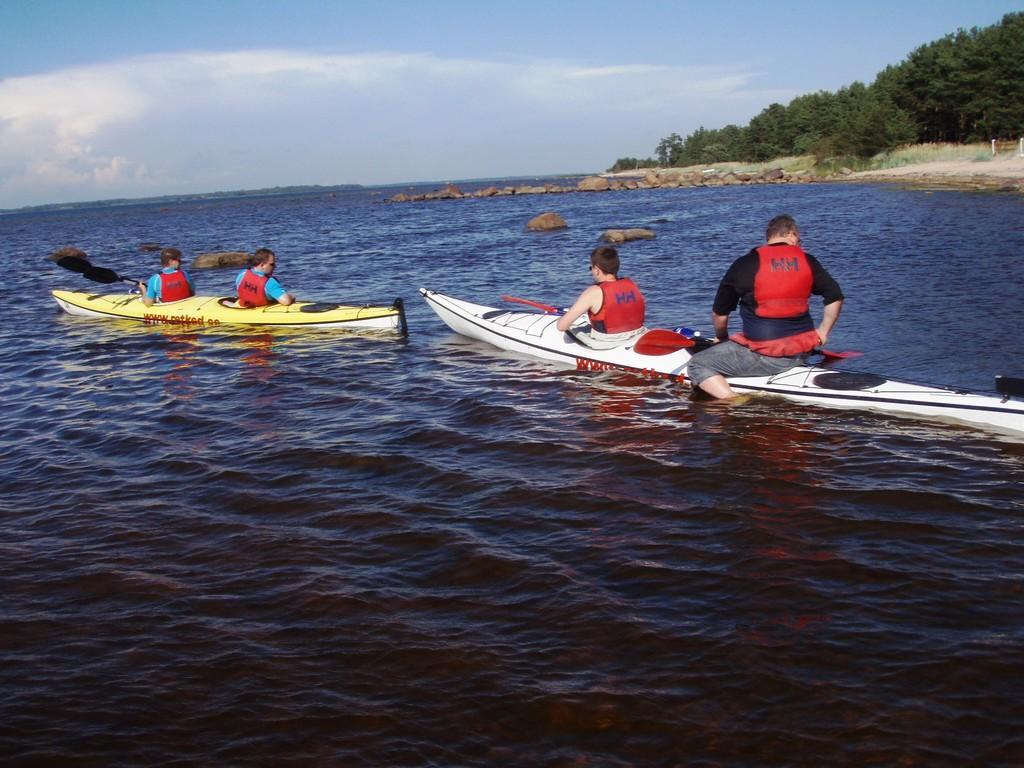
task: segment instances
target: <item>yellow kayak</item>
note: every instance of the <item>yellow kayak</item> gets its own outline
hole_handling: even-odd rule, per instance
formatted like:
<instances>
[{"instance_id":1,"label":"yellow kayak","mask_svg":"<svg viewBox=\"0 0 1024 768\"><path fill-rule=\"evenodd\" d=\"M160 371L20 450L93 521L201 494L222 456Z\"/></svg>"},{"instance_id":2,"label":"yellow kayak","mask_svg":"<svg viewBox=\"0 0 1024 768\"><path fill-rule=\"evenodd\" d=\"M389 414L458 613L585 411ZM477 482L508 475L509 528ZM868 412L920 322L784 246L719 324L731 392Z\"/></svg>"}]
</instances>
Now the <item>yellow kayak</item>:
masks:
<instances>
[{"instance_id":1,"label":"yellow kayak","mask_svg":"<svg viewBox=\"0 0 1024 768\"><path fill-rule=\"evenodd\" d=\"M237 306L233 297L195 296L180 301L157 304L147 307L136 294L98 294L87 291L52 290L52 295L62 309L70 315L139 321L149 324L163 324L195 327L227 325L258 325L265 326L363 329L393 331L404 334L408 332L402 300L397 298L391 306L354 305L316 302L296 302L288 306L275 304L261 307L243 308Z\"/></svg>"}]
</instances>

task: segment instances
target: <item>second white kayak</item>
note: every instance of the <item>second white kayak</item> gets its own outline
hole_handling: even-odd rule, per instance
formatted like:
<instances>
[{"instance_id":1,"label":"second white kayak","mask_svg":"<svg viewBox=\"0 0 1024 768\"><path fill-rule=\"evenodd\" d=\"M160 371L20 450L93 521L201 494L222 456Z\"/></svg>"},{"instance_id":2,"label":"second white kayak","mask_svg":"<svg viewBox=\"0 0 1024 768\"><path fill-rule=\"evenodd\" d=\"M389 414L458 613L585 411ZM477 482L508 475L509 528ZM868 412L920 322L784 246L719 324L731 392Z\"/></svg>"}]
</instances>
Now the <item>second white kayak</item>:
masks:
<instances>
[{"instance_id":1,"label":"second white kayak","mask_svg":"<svg viewBox=\"0 0 1024 768\"><path fill-rule=\"evenodd\" d=\"M775 376L731 378L729 384L735 391L769 393L800 402L832 407L869 409L910 416L947 419L1024 435L1024 408L1018 379L1002 379L999 385L1004 391L1003 395L974 392L906 381L869 373L844 372L814 365L801 365ZM428 304L453 331L503 349L585 370L624 370L655 378L686 381L686 368L691 356L689 349L681 348L665 354L640 354L635 341L609 350L597 350L582 345L569 334L556 330L557 316L533 311L509 310L462 300L421 287L420 292Z\"/></svg>"}]
</instances>

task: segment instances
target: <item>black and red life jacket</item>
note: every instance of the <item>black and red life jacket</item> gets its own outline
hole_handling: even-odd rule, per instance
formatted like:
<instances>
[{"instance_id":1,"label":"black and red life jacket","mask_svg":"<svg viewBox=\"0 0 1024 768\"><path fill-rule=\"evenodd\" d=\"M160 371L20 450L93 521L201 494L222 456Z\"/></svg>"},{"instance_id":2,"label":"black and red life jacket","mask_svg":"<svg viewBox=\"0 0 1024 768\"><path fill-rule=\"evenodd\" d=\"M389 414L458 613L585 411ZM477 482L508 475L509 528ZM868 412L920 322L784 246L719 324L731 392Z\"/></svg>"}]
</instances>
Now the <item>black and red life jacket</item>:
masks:
<instances>
[{"instance_id":1,"label":"black and red life jacket","mask_svg":"<svg viewBox=\"0 0 1024 768\"><path fill-rule=\"evenodd\" d=\"M237 287L238 297L238 304L244 307L266 306L272 303L266 293L266 285L270 278L269 276L257 274L253 269L247 269Z\"/></svg>"},{"instance_id":2,"label":"black and red life jacket","mask_svg":"<svg viewBox=\"0 0 1024 768\"><path fill-rule=\"evenodd\" d=\"M742 301L740 307L744 333L731 335L731 339L761 354L769 356L792 356L811 351L820 343L809 309L808 300L812 292L813 282L812 269L804 251L798 246L786 244L765 245L757 249L759 261L750 302Z\"/></svg>"},{"instance_id":3,"label":"black and red life jacket","mask_svg":"<svg viewBox=\"0 0 1024 768\"><path fill-rule=\"evenodd\" d=\"M621 333L637 329L643 326L645 315L645 299L635 284L630 278L621 278L614 281L604 282L599 284L603 294L602 305L597 313L588 313L592 328L597 332L609 334Z\"/></svg>"},{"instance_id":4,"label":"black and red life jacket","mask_svg":"<svg viewBox=\"0 0 1024 768\"><path fill-rule=\"evenodd\" d=\"M162 302L171 302L180 300L191 297L193 293L192 289L183 273L179 269L172 272L160 272L161 288L160 298Z\"/></svg>"}]
</instances>

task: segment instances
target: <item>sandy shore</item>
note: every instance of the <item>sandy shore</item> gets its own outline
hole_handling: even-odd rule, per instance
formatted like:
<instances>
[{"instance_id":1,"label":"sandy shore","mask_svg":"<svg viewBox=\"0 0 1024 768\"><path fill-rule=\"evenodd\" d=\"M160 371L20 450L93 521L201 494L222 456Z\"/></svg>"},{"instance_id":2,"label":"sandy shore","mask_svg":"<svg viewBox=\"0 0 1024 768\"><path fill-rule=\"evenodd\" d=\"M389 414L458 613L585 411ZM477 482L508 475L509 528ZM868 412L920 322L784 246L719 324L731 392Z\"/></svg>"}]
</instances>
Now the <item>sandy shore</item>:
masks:
<instances>
[{"instance_id":1,"label":"sandy shore","mask_svg":"<svg viewBox=\"0 0 1024 768\"><path fill-rule=\"evenodd\" d=\"M985 188L1015 190L1024 192L1024 157L1013 154L1004 154L988 160L954 160L932 161L879 170L840 173L819 177L813 168L806 172L815 175L814 181L827 182L863 181L868 182L894 182L918 186L939 186L969 188ZM640 169L603 174L604 179L643 179L649 172L666 173L661 169ZM716 163L713 167L719 170L720 175L744 166L740 163ZM700 173L704 166L693 166L683 169L671 169L675 171ZM761 164L766 168L773 168L773 162ZM784 160L778 165L785 168Z\"/></svg>"},{"instance_id":2,"label":"sandy shore","mask_svg":"<svg viewBox=\"0 0 1024 768\"><path fill-rule=\"evenodd\" d=\"M895 168L856 172L844 177L850 180L877 181L890 181L914 184L923 184L1024 189L1024 157L1013 155L1002 155L986 161L965 160L939 161L908 165Z\"/></svg>"}]
</instances>

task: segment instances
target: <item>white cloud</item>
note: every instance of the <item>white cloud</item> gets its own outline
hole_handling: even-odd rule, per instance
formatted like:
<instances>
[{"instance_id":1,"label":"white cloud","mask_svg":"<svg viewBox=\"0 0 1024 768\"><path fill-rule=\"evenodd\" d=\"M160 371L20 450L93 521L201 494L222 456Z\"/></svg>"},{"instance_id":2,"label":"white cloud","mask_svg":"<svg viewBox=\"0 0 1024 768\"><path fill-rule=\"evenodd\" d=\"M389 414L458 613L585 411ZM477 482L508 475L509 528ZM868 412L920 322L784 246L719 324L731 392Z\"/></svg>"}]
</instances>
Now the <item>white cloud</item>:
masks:
<instances>
[{"instance_id":1,"label":"white cloud","mask_svg":"<svg viewBox=\"0 0 1024 768\"><path fill-rule=\"evenodd\" d=\"M564 73L567 78L596 78L639 75L645 76L658 74L673 70L669 67L645 65L629 65L625 66L610 66L569 69Z\"/></svg>"},{"instance_id":2,"label":"white cloud","mask_svg":"<svg viewBox=\"0 0 1024 768\"><path fill-rule=\"evenodd\" d=\"M472 60L418 53L313 54L271 49L222 53L188 52L142 57L0 81L0 208L56 201L307 183L384 183L411 180L595 170L626 154L651 154L658 140L672 132L684 134L699 126L745 121L773 100L787 100L796 94L755 92L749 87L754 74L739 68L597 65L555 60L519 59ZM630 146L621 145L625 134L634 137Z\"/></svg>"}]
</instances>

